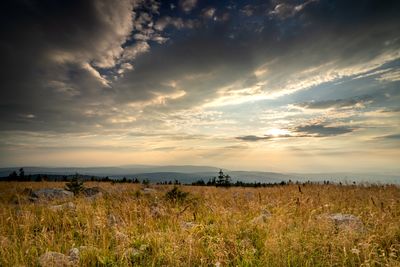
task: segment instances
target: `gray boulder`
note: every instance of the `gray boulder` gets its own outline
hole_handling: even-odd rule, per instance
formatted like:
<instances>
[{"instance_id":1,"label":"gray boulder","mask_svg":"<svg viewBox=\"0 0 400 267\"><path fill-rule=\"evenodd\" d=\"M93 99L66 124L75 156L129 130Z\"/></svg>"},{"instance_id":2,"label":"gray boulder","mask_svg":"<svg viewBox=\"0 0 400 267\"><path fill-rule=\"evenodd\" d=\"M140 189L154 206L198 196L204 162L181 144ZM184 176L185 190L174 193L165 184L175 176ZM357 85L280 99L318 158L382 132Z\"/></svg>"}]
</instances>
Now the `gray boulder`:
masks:
<instances>
[{"instance_id":1,"label":"gray boulder","mask_svg":"<svg viewBox=\"0 0 400 267\"><path fill-rule=\"evenodd\" d=\"M70 249L68 253L68 256L58 252L47 252L40 256L39 261L39 265L42 267L62 267L77 266L79 265L80 255L80 251L82 247L80 248L74 248Z\"/></svg>"},{"instance_id":2,"label":"gray boulder","mask_svg":"<svg viewBox=\"0 0 400 267\"><path fill-rule=\"evenodd\" d=\"M148 251L149 247L148 245L142 244L139 249L132 247L125 250L123 254L123 258L128 259L136 258L137 257L143 255Z\"/></svg>"},{"instance_id":3,"label":"gray boulder","mask_svg":"<svg viewBox=\"0 0 400 267\"><path fill-rule=\"evenodd\" d=\"M326 214L319 217L325 218L329 220L334 223L335 227L339 229L340 230L350 230L360 232L364 231L364 225L360 219L354 215L350 214L335 213L333 214Z\"/></svg>"},{"instance_id":4,"label":"gray boulder","mask_svg":"<svg viewBox=\"0 0 400 267\"><path fill-rule=\"evenodd\" d=\"M79 263L80 255L80 250L77 248L74 248L70 249L70 250L68 254L69 255L69 259L72 263L77 264Z\"/></svg>"},{"instance_id":5,"label":"gray boulder","mask_svg":"<svg viewBox=\"0 0 400 267\"><path fill-rule=\"evenodd\" d=\"M91 198L101 197L103 194L103 190L99 187L91 187L89 188L84 188L82 192L84 196Z\"/></svg>"},{"instance_id":6,"label":"gray boulder","mask_svg":"<svg viewBox=\"0 0 400 267\"><path fill-rule=\"evenodd\" d=\"M39 261L39 265L42 267L66 267L73 266L74 264L70 259L69 257L61 253L55 252L53 252L49 251L51 252L47 252L40 256Z\"/></svg>"},{"instance_id":7,"label":"gray boulder","mask_svg":"<svg viewBox=\"0 0 400 267\"><path fill-rule=\"evenodd\" d=\"M69 200L73 198L74 196L75 195L71 192L63 189L55 188L46 188L48 189L43 189L35 190L30 193L30 198L32 201L51 200Z\"/></svg>"},{"instance_id":8,"label":"gray boulder","mask_svg":"<svg viewBox=\"0 0 400 267\"><path fill-rule=\"evenodd\" d=\"M265 210L262 210L260 215L254 218L251 222L254 224L258 225L266 223L272 216L272 215L269 211L264 209Z\"/></svg>"},{"instance_id":9,"label":"gray boulder","mask_svg":"<svg viewBox=\"0 0 400 267\"><path fill-rule=\"evenodd\" d=\"M181 225L182 228L185 229L191 229L197 226L199 224L197 224L193 222L182 222Z\"/></svg>"},{"instance_id":10,"label":"gray boulder","mask_svg":"<svg viewBox=\"0 0 400 267\"><path fill-rule=\"evenodd\" d=\"M128 259L134 258L139 256L141 255L141 251L137 250L139 249L133 248L129 248L125 250L123 254L123 258Z\"/></svg>"},{"instance_id":11,"label":"gray boulder","mask_svg":"<svg viewBox=\"0 0 400 267\"><path fill-rule=\"evenodd\" d=\"M144 194L152 194L157 192L155 189L151 188L144 188L140 191Z\"/></svg>"}]
</instances>

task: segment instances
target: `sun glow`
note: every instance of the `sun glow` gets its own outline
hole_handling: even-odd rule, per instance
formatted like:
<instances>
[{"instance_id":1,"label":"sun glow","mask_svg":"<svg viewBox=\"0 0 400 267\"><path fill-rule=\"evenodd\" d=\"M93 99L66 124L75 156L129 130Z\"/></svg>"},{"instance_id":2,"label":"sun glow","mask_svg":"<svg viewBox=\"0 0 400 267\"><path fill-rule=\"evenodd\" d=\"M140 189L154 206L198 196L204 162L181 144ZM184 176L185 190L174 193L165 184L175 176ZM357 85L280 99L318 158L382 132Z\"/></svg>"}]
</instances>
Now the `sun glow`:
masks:
<instances>
[{"instance_id":1,"label":"sun glow","mask_svg":"<svg viewBox=\"0 0 400 267\"><path fill-rule=\"evenodd\" d=\"M274 136L274 137L285 136L290 134L290 131L289 131L285 129L275 128L273 128L267 131L267 135Z\"/></svg>"}]
</instances>

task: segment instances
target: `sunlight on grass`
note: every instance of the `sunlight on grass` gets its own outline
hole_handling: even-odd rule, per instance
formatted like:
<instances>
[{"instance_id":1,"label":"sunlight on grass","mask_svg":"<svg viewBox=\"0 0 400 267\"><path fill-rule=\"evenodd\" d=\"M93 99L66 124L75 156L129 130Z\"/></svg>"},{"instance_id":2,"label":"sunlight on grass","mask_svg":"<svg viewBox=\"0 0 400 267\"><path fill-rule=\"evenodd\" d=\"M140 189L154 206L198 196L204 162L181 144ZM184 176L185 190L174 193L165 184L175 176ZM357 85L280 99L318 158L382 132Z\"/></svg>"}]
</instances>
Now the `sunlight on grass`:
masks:
<instances>
[{"instance_id":1,"label":"sunlight on grass","mask_svg":"<svg viewBox=\"0 0 400 267\"><path fill-rule=\"evenodd\" d=\"M52 205L62 204L58 201L31 203L23 190L27 188L64 188L64 183L54 182L22 183L2 182L0 188L0 266L38 266L40 256L49 250L67 255L72 248L79 248L79 266L229 266L400 266L400 189L395 186L358 186L312 185L301 186L291 185L268 188L226 188L181 186L171 195L172 186L151 186L155 190L143 191L142 185L132 184L86 183L85 186L99 186L105 190L104 195L93 200L80 195L72 200L73 205L61 210L51 210ZM361 220L363 226L361 230L340 228L331 221L323 219L324 215L334 213L352 214Z\"/></svg>"}]
</instances>

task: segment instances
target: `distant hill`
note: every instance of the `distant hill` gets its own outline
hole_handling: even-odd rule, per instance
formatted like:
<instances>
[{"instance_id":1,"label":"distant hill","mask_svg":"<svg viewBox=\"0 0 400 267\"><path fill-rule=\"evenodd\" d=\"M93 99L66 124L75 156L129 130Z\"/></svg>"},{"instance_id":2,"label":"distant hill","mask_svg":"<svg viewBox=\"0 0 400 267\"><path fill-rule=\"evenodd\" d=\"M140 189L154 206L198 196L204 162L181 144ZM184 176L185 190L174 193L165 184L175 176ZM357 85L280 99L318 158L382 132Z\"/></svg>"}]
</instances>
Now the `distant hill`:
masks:
<instances>
[{"instance_id":1,"label":"distant hill","mask_svg":"<svg viewBox=\"0 0 400 267\"><path fill-rule=\"evenodd\" d=\"M120 179L124 177L130 178L147 179L153 182L160 182L174 180L178 180L183 183L191 183L200 179L206 181L218 175L219 168L211 166L178 165L162 166L138 165L126 165L115 167L23 167L26 175L32 175L39 174L57 177L65 175L72 175L76 173L88 176L104 177L108 176L115 179ZM272 183L291 180L294 181L322 181L327 180L337 182L345 182L352 183L353 181L360 182L387 183L400 184L400 176L392 175L364 173L283 173L252 171L235 171L223 169L225 173L230 175L233 181ZM19 168L0 168L0 177L6 177L13 171L18 171Z\"/></svg>"}]
</instances>

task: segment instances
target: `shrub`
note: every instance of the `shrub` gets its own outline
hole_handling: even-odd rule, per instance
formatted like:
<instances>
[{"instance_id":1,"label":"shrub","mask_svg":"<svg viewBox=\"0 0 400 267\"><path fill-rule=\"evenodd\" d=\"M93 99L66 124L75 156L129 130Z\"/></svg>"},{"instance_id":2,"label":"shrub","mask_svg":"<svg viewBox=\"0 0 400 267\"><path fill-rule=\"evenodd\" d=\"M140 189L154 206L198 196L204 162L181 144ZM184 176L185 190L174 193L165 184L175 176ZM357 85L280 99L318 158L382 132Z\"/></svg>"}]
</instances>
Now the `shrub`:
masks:
<instances>
[{"instance_id":1,"label":"shrub","mask_svg":"<svg viewBox=\"0 0 400 267\"><path fill-rule=\"evenodd\" d=\"M66 183L66 185L65 189L74 193L74 195L78 195L79 194L83 191L84 187L83 185L83 181L79 180L79 176L77 173L71 180L70 182Z\"/></svg>"},{"instance_id":2,"label":"shrub","mask_svg":"<svg viewBox=\"0 0 400 267\"><path fill-rule=\"evenodd\" d=\"M167 192L165 196L167 200L168 200L175 203L180 202L184 202L187 197L189 193L181 191L178 187L174 186L174 188Z\"/></svg>"}]
</instances>

